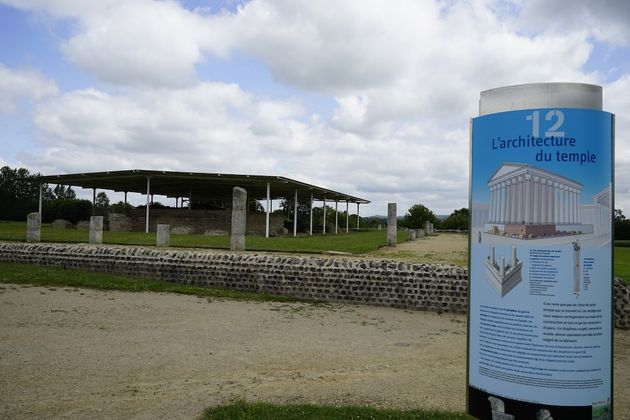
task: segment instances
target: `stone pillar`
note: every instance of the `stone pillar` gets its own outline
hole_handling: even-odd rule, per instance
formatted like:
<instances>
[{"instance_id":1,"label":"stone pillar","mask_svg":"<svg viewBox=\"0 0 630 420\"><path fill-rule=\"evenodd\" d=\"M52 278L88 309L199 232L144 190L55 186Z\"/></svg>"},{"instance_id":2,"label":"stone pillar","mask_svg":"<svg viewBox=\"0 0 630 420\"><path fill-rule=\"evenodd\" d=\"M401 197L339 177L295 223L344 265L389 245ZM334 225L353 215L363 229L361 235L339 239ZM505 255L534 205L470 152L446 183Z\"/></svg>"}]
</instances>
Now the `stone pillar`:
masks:
<instances>
[{"instance_id":1,"label":"stone pillar","mask_svg":"<svg viewBox=\"0 0 630 420\"><path fill-rule=\"evenodd\" d=\"M578 189L576 192L576 222L577 224L581 224L582 220L581 215L581 203L580 205L581 197L581 191Z\"/></svg>"},{"instance_id":2,"label":"stone pillar","mask_svg":"<svg viewBox=\"0 0 630 420\"><path fill-rule=\"evenodd\" d=\"M89 235L89 244L102 244L103 226L103 216L91 216L90 220Z\"/></svg>"},{"instance_id":3,"label":"stone pillar","mask_svg":"<svg viewBox=\"0 0 630 420\"><path fill-rule=\"evenodd\" d=\"M412 241L417 239L417 234L415 229L410 229L409 232L409 239L412 240Z\"/></svg>"},{"instance_id":4,"label":"stone pillar","mask_svg":"<svg viewBox=\"0 0 630 420\"><path fill-rule=\"evenodd\" d=\"M524 197L524 176L518 176L517 179L517 201L516 199L517 213L516 222L520 224L524 221L524 208L525 204Z\"/></svg>"},{"instance_id":5,"label":"stone pillar","mask_svg":"<svg viewBox=\"0 0 630 420\"><path fill-rule=\"evenodd\" d=\"M34 212L27 215L27 223L26 242L39 242L41 239L41 213Z\"/></svg>"},{"instance_id":6,"label":"stone pillar","mask_svg":"<svg viewBox=\"0 0 630 420\"><path fill-rule=\"evenodd\" d=\"M533 210L532 221L535 225L540 223L540 181L538 177L534 177L533 182Z\"/></svg>"},{"instance_id":7,"label":"stone pillar","mask_svg":"<svg viewBox=\"0 0 630 420\"><path fill-rule=\"evenodd\" d=\"M514 194L513 203L513 223L517 224L523 221L519 218L520 194L520 187L518 177L513 177L513 196Z\"/></svg>"},{"instance_id":8,"label":"stone pillar","mask_svg":"<svg viewBox=\"0 0 630 420\"><path fill-rule=\"evenodd\" d=\"M497 217L497 222L502 223L500 224L504 223L505 219L505 183L503 182L499 184L499 213Z\"/></svg>"},{"instance_id":9,"label":"stone pillar","mask_svg":"<svg viewBox=\"0 0 630 420\"><path fill-rule=\"evenodd\" d=\"M397 203L388 203L388 214L387 237L387 246L396 246L397 242Z\"/></svg>"},{"instance_id":10,"label":"stone pillar","mask_svg":"<svg viewBox=\"0 0 630 420\"><path fill-rule=\"evenodd\" d=\"M417 237L424 237L426 235L426 231L423 229L418 229L417 232Z\"/></svg>"},{"instance_id":11,"label":"stone pillar","mask_svg":"<svg viewBox=\"0 0 630 420\"><path fill-rule=\"evenodd\" d=\"M525 178L525 213L524 217L527 224L531 223L531 203L532 199L531 194L531 175L526 173Z\"/></svg>"},{"instance_id":12,"label":"stone pillar","mask_svg":"<svg viewBox=\"0 0 630 420\"><path fill-rule=\"evenodd\" d=\"M553 214L553 223L555 224L559 224L560 220L559 215L559 197L558 190L559 184L556 182L554 182L553 187L553 205L554 209Z\"/></svg>"},{"instance_id":13,"label":"stone pillar","mask_svg":"<svg viewBox=\"0 0 630 420\"><path fill-rule=\"evenodd\" d=\"M489 217L489 223L493 223L495 220L495 215L494 217L495 211L494 212L496 197L495 189L495 186L490 186L490 196Z\"/></svg>"},{"instance_id":14,"label":"stone pillar","mask_svg":"<svg viewBox=\"0 0 630 420\"><path fill-rule=\"evenodd\" d=\"M245 189L238 187L234 187L233 190L232 215L231 222L231 240L230 249L233 251L241 251L245 250L246 217L247 201L247 193Z\"/></svg>"},{"instance_id":15,"label":"stone pillar","mask_svg":"<svg viewBox=\"0 0 630 420\"><path fill-rule=\"evenodd\" d=\"M157 224L157 228L156 247L166 247L170 246L170 226L166 224Z\"/></svg>"}]
</instances>

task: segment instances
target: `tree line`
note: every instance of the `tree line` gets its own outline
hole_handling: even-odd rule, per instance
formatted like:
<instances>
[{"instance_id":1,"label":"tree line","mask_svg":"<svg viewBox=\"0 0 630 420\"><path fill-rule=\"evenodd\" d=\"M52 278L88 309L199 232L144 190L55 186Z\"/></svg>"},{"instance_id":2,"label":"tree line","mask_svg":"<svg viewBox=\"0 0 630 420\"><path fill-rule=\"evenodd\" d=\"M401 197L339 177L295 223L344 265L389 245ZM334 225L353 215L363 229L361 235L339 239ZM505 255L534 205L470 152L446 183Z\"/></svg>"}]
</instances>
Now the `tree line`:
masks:
<instances>
[{"instance_id":1,"label":"tree line","mask_svg":"<svg viewBox=\"0 0 630 420\"><path fill-rule=\"evenodd\" d=\"M64 219L76 223L81 220L88 220L91 215L106 215L110 212L125 212L134 206L120 202L111 205L105 192L99 192L96 197L95 206L89 200L77 199L75 191L70 187L58 184L52 189L46 184L42 184L43 209L42 222L49 223L56 219ZM12 168L5 166L0 169L0 220L24 221L28 213L37 211L39 198L39 185L29 179L41 174L29 172L27 168ZM434 212L422 204L413 204L399 222L399 226L414 229L423 229L427 221L433 224L436 229L465 231L469 229L469 210L465 208L454 210L449 216L442 220L436 216ZM333 232L337 215L340 229L345 229L347 217L350 229L355 229L357 222L357 214L347 216L345 210L335 212L333 207L326 205L326 216L327 232ZM615 239L624 240L630 239L630 219L626 219L621 210L614 210L614 231ZM298 232L308 232L310 225L310 200L298 201ZM293 199L284 199L273 213L284 215L286 228L292 229L294 206ZM360 217L359 223L361 228L377 228L380 224L385 228L387 221L386 217L371 216L373 217ZM313 227L315 232L321 232L324 219L324 208L320 206L313 208ZM192 207L203 209L225 208L226 203L204 202L194 202ZM263 212L264 208L257 200L251 200L249 207L250 212ZM149 205L154 208L167 208L157 202ZM137 208L146 207L142 205Z\"/></svg>"}]
</instances>

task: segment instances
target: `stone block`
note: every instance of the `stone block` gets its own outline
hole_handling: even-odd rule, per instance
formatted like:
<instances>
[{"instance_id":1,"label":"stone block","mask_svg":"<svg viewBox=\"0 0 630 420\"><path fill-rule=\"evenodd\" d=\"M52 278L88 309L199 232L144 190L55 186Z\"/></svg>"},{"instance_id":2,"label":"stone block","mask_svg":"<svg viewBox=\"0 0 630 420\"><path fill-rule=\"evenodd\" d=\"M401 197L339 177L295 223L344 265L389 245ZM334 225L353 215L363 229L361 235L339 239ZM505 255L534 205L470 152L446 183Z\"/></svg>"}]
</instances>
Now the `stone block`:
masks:
<instances>
[{"instance_id":1,"label":"stone block","mask_svg":"<svg viewBox=\"0 0 630 420\"><path fill-rule=\"evenodd\" d=\"M231 240L230 249L233 251L240 251L245 250L246 218L247 202L247 193L245 189L238 187L234 187L233 190L232 211L231 226Z\"/></svg>"},{"instance_id":2,"label":"stone block","mask_svg":"<svg viewBox=\"0 0 630 420\"><path fill-rule=\"evenodd\" d=\"M397 246L397 207L396 203L388 203L388 213L387 236L387 246Z\"/></svg>"},{"instance_id":3,"label":"stone block","mask_svg":"<svg viewBox=\"0 0 630 420\"><path fill-rule=\"evenodd\" d=\"M56 219L52 222L51 226L54 228L67 229L72 229L75 227L73 223L67 220L63 219Z\"/></svg>"},{"instance_id":4,"label":"stone block","mask_svg":"<svg viewBox=\"0 0 630 420\"><path fill-rule=\"evenodd\" d=\"M37 212L27 214L27 227L26 238L27 242L39 242L41 239L41 214Z\"/></svg>"},{"instance_id":5,"label":"stone block","mask_svg":"<svg viewBox=\"0 0 630 420\"><path fill-rule=\"evenodd\" d=\"M102 244L103 226L103 216L91 216L89 226L89 244Z\"/></svg>"},{"instance_id":6,"label":"stone block","mask_svg":"<svg viewBox=\"0 0 630 420\"><path fill-rule=\"evenodd\" d=\"M81 230L88 230L90 227L90 221L78 221L76 225L76 229Z\"/></svg>"},{"instance_id":7,"label":"stone block","mask_svg":"<svg viewBox=\"0 0 630 420\"><path fill-rule=\"evenodd\" d=\"M158 247L166 247L170 246L170 226L166 224L158 224L157 228L156 245Z\"/></svg>"}]
</instances>

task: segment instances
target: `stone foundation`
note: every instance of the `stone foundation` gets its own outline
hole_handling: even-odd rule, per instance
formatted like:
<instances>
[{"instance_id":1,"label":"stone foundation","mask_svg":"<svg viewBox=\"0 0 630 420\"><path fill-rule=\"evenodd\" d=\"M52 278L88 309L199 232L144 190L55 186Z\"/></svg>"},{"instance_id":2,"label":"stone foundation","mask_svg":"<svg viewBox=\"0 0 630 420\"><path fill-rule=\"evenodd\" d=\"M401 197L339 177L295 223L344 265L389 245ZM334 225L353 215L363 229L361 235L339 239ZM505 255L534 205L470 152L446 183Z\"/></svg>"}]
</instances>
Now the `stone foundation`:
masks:
<instances>
[{"instance_id":1,"label":"stone foundation","mask_svg":"<svg viewBox=\"0 0 630 420\"><path fill-rule=\"evenodd\" d=\"M170 226L173 234L183 233L202 234L206 232L231 232L231 210L190 210L184 209L150 209L150 222L149 231L155 232L158 224L165 224ZM145 222L146 209L134 209L129 211L127 215L119 213L109 213L109 231L145 231ZM248 212L247 217L247 234L265 235L265 213ZM284 215L272 214L270 218L270 233L275 236L283 234L284 226Z\"/></svg>"},{"instance_id":2,"label":"stone foundation","mask_svg":"<svg viewBox=\"0 0 630 420\"><path fill-rule=\"evenodd\" d=\"M467 313L468 282L467 269L458 267L426 264L413 264L383 260L307 257L215 251L200 251L113 246L95 246L71 244L0 243L0 261L34 264L117 274L209 287L216 287L289 296L305 299L384 306L418 310L430 310L440 312ZM616 328L630 329L630 287L620 279L615 279L615 298L614 311Z\"/></svg>"}]
</instances>

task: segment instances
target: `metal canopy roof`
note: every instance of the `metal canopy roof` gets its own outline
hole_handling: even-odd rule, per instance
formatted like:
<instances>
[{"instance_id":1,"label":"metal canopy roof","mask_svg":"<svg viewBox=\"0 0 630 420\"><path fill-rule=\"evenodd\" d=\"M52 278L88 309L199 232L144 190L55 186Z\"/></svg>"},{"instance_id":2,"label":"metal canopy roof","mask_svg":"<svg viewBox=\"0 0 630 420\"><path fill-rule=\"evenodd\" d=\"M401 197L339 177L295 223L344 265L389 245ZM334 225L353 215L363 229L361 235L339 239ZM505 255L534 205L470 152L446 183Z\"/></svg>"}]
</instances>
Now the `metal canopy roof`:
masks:
<instances>
[{"instance_id":1,"label":"metal canopy roof","mask_svg":"<svg viewBox=\"0 0 630 420\"><path fill-rule=\"evenodd\" d=\"M238 186L247 190L249 197L264 200L267 196L267 183L270 183L270 193L271 199L292 198L297 190L299 199L305 200L310 199L312 192L314 199L322 200L324 197L328 200L348 201L353 203L368 204L368 200L280 176L268 176L212 173L182 172L146 170L134 169L129 170L71 174L37 176L33 178L36 182L57 184L87 188L111 190L119 192L132 192L146 194L147 190L147 179L150 179L150 193L174 198L179 197L192 197L193 200L214 199L224 200L231 199L233 187Z\"/></svg>"}]
</instances>

